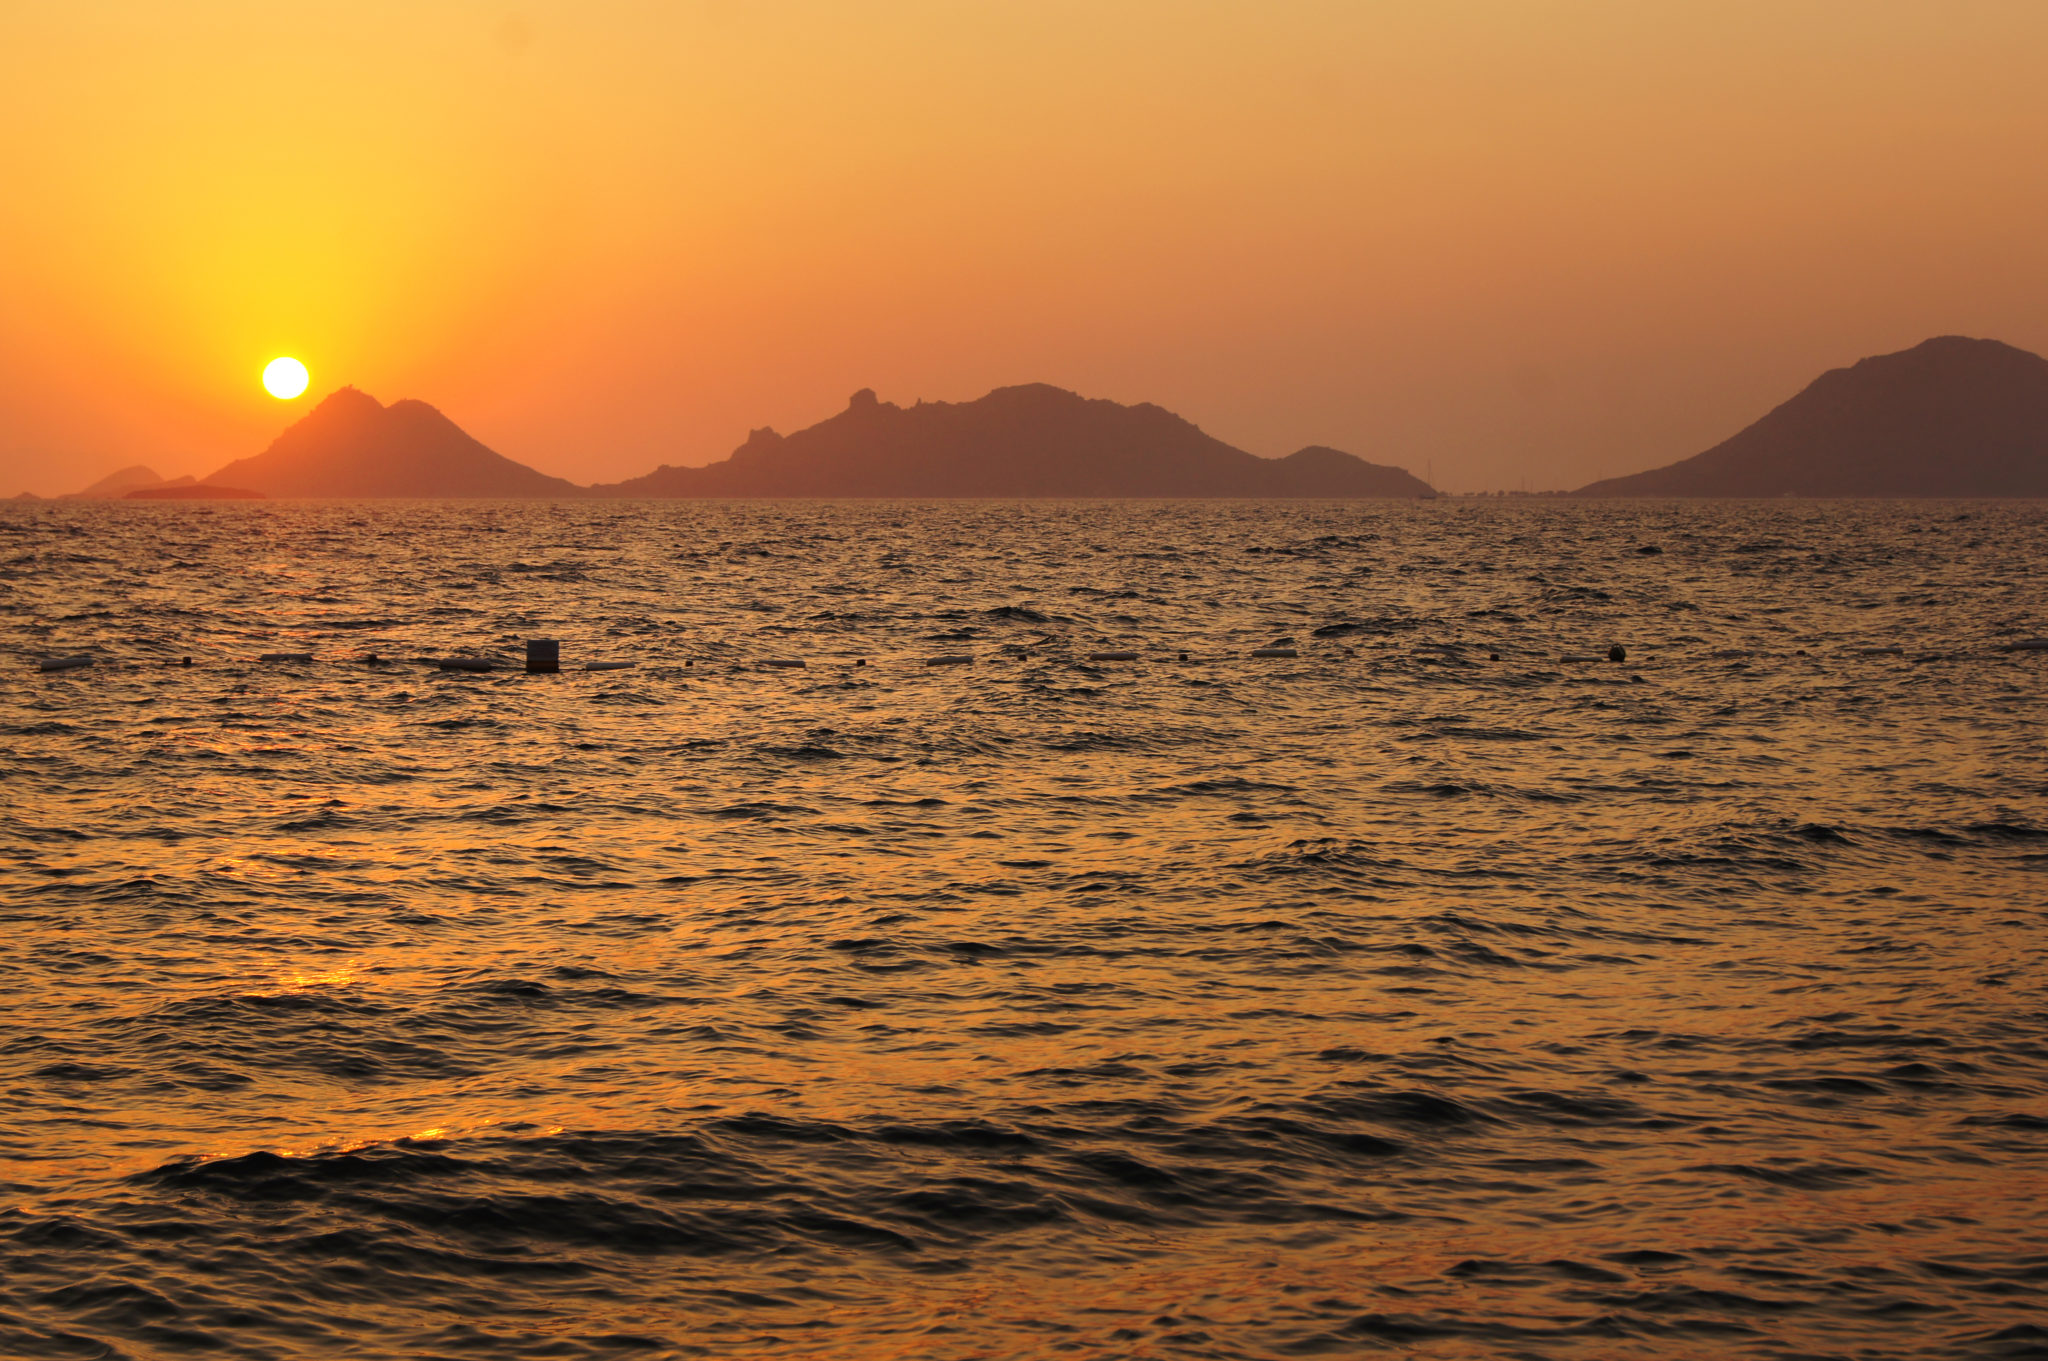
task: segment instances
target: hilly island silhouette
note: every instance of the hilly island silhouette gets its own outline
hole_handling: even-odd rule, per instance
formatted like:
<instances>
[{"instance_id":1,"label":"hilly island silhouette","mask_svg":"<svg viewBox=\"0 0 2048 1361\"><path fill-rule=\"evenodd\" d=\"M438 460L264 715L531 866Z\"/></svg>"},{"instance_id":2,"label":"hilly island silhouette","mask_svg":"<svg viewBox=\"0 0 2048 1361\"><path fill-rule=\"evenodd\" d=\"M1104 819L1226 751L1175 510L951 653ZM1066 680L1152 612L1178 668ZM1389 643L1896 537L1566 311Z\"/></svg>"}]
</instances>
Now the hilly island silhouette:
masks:
<instances>
[{"instance_id":1,"label":"hilly island silhouette","mask_svg":"<svg viewBox=\"0 0 2048 1361\"><path fill-rule=\"evenodd\" d=\"M196 480L189 475L167 480L145 465L133 465L115 471L77 492L67 494L58 499L112 499L132 496L136 491L192 486Z\"/></svg>"},{"instance_id":2,"label":"hilly island silhouette","mask_svg":"<svg viewBox=\"0 0 2048 1361\"><path fill-rule=\"evenodd\" d=\"M677 497L1411 497L1429 493L1427 485L1401 469L1371 464L1334 449L1310 447L1281 459L1263 459L1219 441L1184 419L1158 406L1089 399L1045 383L998 388L976 401L898 406L863 388L838 415L789 436L760 428L727 460L700 468L663 467L640 478L592 489L597 495Z\"/></svg>"},{"instance_id":3,"label":"hilly island silhouette","mask_svg":"<svg viewBox=\"0 0 2048 1361\"><path fill-rule=\"evenodd\" d=\"M583 488L503 457L474 439L432 406L418 400L400 400L386 406L352 386L329 394L309 413L284 431L263 453L232 462L202 481L206 485L245 488L273 497L564 498L584 495Z\"/></svg>"},{"instance_id":4,"label":"hilly island silhouette","mask_svg":"<svg viewBox=\"0 0 2048 1361\"><path fill-rule=\"evenodd\" d=\"M1582 496L1703 497L2048 497L2048 360L1998 341L1946 336L1823 374L1803 391L1733 437L1701 454L1662 468L1592 483L1575 493Z\"/></svg>"},{"instance_id":5,"label":"hilly island silhouette","mask_svg":"<svg viewBox=\"0 0 2048 1361\"><path fill-rule=\"evenodd\" d=\"M255 495L278 497L639 498L918 497L1428 497L1433 489L1401 468L1374 464L1332 448L1311 445L1281 459L1259 457L1216 439L1164 407L1089 398L1043 383L999 388L976 400L898 406L863 388L840 413L789 435L758 428L725 460L700 467L662 466L638 478L586 488L498 455L424 401L400 400L387 406L351 386L334 391L259 454L230 463L202 481L162 479L145 466L122 469L73 496L90 498L193 499ZM1722 444L1670 466L1592 483L1574 495L1629 497L2048 497L2048 360L1997 341L1948 336L1825 373L1791 399Z\"/></svg>"},{"instance_id":6,"label":"hilly island silhouette","mask_svg":"<svg viewBox=\"0 0 2048 1361\"><path fill-rule=\"evenodd\" d=\"M264 493L248 489L210 483L177 485L167 483L160 486L135 489L126 493L124 499L139 500L212 500L235 499L267 499Z\"/></svg>"},{"instance_id":7,"label":"hilly island silhouette","mask_svg":"<svg viewBox=\"0 0 2048 1361\"><path fill-rule=\"evenodd\" d=\"M1040 384L999 389L968 403L919 403L909 408L879 401L870 389L855 393L845 412L788 436L760 428L728 459L702 468L662 467L642 477L586 490L491 452L428 404L407 400L386 407L354 388L339 389L287 430L262 454L228 464L202 484L243 486L271 496L352 497L1091 497L1403 497L1429 494L1427 485L1400 469L1373 465L1331 448L1310 447L1280 460L1260 458L1214 439L1175 414L1148 403L1129 407Z\"/></svg>"}]
</instances>

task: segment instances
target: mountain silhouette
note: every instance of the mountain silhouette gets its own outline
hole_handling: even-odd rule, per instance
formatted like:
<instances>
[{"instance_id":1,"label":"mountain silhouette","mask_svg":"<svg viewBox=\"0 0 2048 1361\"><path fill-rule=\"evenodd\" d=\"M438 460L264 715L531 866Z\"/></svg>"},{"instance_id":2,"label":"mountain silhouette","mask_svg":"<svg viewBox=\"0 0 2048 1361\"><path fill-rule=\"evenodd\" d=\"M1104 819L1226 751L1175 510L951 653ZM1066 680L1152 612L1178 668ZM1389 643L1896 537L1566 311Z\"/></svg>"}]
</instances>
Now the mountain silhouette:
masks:
<instances>
[{"instance_id":1,"label":"mountain silhouette","mask_svg":"<svg viewBox=\"0 0 2048 1361\"><path fill-rule=\"evenodd\" d=\"M386 406L351 386L328 395L308 414L285 430L263 453L228 464L204 480L207 486L244 488L273 497L573 497L583 495L582 488L499 455L468 435L435 408L417 400L401 400Z\"/></svg>"},{"instance_id":2,"label":"mountain silhouette","mask_svg":"<svg viewBox=\"0 0 2048 1361\"><path fill-rule=\"evenodd\" d=\"M1825 373L1797 395L1721 445L1667 467L1593 483L1576 493L1585 496L2048 497L2048 360L1997 341L1948 336Z\"/></svg>"},{"instance_id":3,"label":"mountain silhouette","mask_svg":"<svg viewBox=\"0 0 2048 1361\"><path fill-rule=\"evenodd\" d=\"M962 403L920 403L908 408L878 400L872 390L856 392L845 411L789 436L759 428L727 460L700 468L662 467L645 476L591 489L599 496L637 497L1410 497L1430 494L1426 484L1400 469L1370 464L1334 449L1310 447L1282 459L1263 459L1223 443L1164 408L1087 398L1043 383L996 389L978 400Z\"/></svg>"},{"instance_id":4,"label":"mountain silhouette","mask_svg":"<svg viewBox=\"0 0 2048 1361\"><path fill-rule=\"evenodd\" d=\"M184 476L167 481L149 467L142 465L130 465L104 477L79 492L66 494L58 499L112 499L126 497L135 491L148 488L189 486L195 481L191 476Z\"/></svg>"},{"instance_id":5,"label":"mountain silhouette","mask_svg":"<svg viewBox=\"0 0 2048 1361\"><path fill-rule=\"evenodd\" d=\"M126 493L124 499L178 501L191 500L266 499L261 492L211 483L193 484L188 480L182 483L167 482L159 486L139 488Z\"/></svg>"}]
</instances>

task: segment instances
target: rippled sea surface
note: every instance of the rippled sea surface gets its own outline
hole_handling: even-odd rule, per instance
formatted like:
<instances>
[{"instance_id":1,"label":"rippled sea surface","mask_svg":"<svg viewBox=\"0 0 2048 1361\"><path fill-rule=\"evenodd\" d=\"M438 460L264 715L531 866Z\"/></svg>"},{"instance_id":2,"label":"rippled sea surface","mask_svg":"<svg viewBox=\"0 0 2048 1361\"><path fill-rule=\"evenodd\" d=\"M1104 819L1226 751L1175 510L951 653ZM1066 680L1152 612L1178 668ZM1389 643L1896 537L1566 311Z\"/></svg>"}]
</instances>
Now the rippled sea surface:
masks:
<instances>
[{"instance_id":1,"label":"rippled sea surface","mask_svg":"<svg viewBox=\"0 0 2048 1361\"><path fill-rule=\"evenodd\" d=\"M1927 1357L2048 1355L2047 654L1996 650L2048 629L2048 506L2041 503L1440 503L336 503L8 505L0 509L0 1091L0 1356L88 1358L1081 1357ZM519 649L529 636L634 670L444 674L412 658ZM43 676L30 658L85 650L99 666Z\"/></svg>"}]
</instances>

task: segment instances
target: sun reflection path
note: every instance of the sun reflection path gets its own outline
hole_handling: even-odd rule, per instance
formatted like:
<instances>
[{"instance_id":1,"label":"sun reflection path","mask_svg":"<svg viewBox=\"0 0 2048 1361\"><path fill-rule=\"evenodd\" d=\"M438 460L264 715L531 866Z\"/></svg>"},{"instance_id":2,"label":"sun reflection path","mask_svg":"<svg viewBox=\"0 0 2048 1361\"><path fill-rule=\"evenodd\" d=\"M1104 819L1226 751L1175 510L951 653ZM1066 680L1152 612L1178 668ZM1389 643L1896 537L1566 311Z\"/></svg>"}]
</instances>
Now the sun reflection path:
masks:
<instances>
[{"instance_id":1,"label":"sun reflection path","mask_svg":"<svg viewBox=\"0 0 2048 1361\"><path fill-rule=\"evenodd\" d=\"M714 1241L756 1218L766 1255L653 1259L532 1222L471 1246L571 1254L603 1282L605 1323L669 1310L678 1337L731 1304L697 1287L868 1291L877 1328L910 1314L1094 1328L1107 1318L1155 1338L1099 1354L1168 1347L1157 1320L1208 1315L1221 1348L1370 1314L1536 1324L1667 1282L1740 1292L1739 1271L1799 1268L1813 1283L1755 1285L1775 1346L1882 1351L1871 1280L1906 1306L1949 1306L1915 1260L1971 1263L2002 1287L2029 1270L2025 1211L2043 1114L2026 1021L2043 969L2033 711L2048 670L1987 658L1890 663L1815 640L1982 630L1960 603L2003 570L1999 617L2042 614L2039 511L1977 511L1988 547L1974 559L1949 527L1956 508L1915 512L1940 551L1851 529L1906 512L1813 506L1693 515L1535 507L1447 535L1408 510L294 507L151 517L148 543L119 546L133 508L42 508L94 529L92 559L52 529L7 585L66 635L97 646L248 658L265 626L336 658L574 628L631 645L644 666L619 678L452 678L360 664L108 668L79 685L20 692L1 803L21 837L23 889L1 961L28 1005L0 1048L11 1092L0 1182L72 1197L49 1211L125 1235L106 1207L149 1197L221 1251L262 1264L179 1287L207 1313L245 1305L273 1283L275 1257L240 1237L273 1212L295 1234L297 1209L260 1199L265 1160L214 1169L223 1200L135 1189L193 1157L348 1155L350 1165L289 1174L309 1186L387 1159L410 1182L307 1212L350 1215L379 1254L450 1195L538 1195L534 1169L573 1169L544 1187L594 1225L659 1213ZM1138 635L1200 651L1224 631L1301 640L1304 663L1096 671L1075 654ZM764 676L750 658L802 642L815 656L958 646L970 632L988 662L944 677L872 663ZM509 1276L387 1290L395 1316L437 1328L451 1310L504 1327ZM833 1235L884 1220L972 1269L893 1278ZM1619 627L1644 683L1558 668ZM180 584L134 608L109 559L146 563L132 577ZM237 566L292 546L304 575L286 581ZM540 1291L520 1305L570 1320L592 1296ZM105 1237L41 1260L100 1271ZM1026 625L990 609L1036 591L1046 620ZM842 1327L808 1354L875 1357ZM789 1290L800 1323L846 1318ZM1674 550L1651 564L1625 550L1654 534ZM1355 616L1339 642L1310 641L1320 620Z\"/></svg>"}]
</instances>

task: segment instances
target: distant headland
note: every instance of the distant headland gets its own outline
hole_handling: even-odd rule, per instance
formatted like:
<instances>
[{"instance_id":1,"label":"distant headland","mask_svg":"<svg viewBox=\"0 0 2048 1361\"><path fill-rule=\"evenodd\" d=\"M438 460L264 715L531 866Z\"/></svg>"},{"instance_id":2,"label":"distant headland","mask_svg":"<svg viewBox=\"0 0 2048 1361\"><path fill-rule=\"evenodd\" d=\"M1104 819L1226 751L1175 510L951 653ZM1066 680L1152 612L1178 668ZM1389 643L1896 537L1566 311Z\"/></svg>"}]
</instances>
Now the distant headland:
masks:
<instances>
[{"instance_id":1,"label":"distant headland","mask_svg":"<svg viewBox=\"0 0 2048 1361\"><path fill-rule=\"evenodd\" d=\"M387 406L351 386L327 395L312 411L288 428L262 453L230 463L202 481L206 484L245 487L271 497L404 498L561 498L585 495L583 488L499 455L464 432L437 409L417 400L401 400Z\"/></svg>"},{"instance_id":2,"label":"distant headland","mask_svg":"<svg viewBox=\"0 0 2048 1361\"><path fill-rule=\"evenodd\" d=\"M1789 400L1733 437L1703 453L1662 468L1592 483L1575 494L1593 497L2048 497L2048 360L1997 341L1949 336L1827 372Z\"/></svg>"},{"instance_id":3,"label":"distant headland","mask_svg":"<svg viewBox=\"0 0 2048 1361\"><path fill-rule=\"evenodd\" d=\"M561 498L1094 497L1413 497L1434 495L1426 484L1399 468L1372 464L1335 449L1313 446L1279 459L1261 458L1222 442L1162 407L1089 399L1045 384L1000 388L973 402L894 405L862 389L840 414L788 436L756 429L729 459L700 468L661 467L640 478L586 489L496 454L426 403L405 399L386 406L352 386L333 392L259 454L230 463L201 482L165 483L146 467L123 469L79 495L193 500L239 494L273 497Z\"/></svg>"},{"instance_id":4,"label":"distant headland","mask_svg":"<svg viewBox=\"0 0 2048 1361\"><path fill-rule=\"evenodd\" d=\"M1092 399L1044 383L998 388L975 401L896 405L863 388L839 414L788 435L758 428L727 459L700 467L668 466L619 483L585 487L545 474L486 448L431 405L411 399L384 404L351 386L333 392L256 456L235 460L200 482L164 479L139 464L110 475L72 498L211 499L245 497L574 498L920 498L1203 497L1428 498L1437 493L1403 468L1371 463L1330 447L1309 446L1283 458L1263 458L1226 444L1161 406ZM1948 336L1823 374L1800 393L1721 445L1669 466L1593 483L1569 495L1592 497L2048 497L2048 360L1997 341Z\"/></svg>"},{"instance_id":5,"label":"distant headland","mask_svg":"<svg viewBox=\"0 0 2048 1361\"><path fill-rule=\"evenodd\" d=\"M166 480L149 467L142 465L131 465L110 474L78 492L69 494L58 499L111 499L132 497L138 491L164 490L195 485L195 479L189 476Z\"/></svg>"},{"instance_id":6,"label":"distant headland","mask_svg":"<svg viewBox=\"0 0 2048 1361\"><path fill-rule=\"evenodd\" d=\"M998 388L976 401L898 406L865 389L854 394L844 412L788 436L760 428L727 460L699 468L663 467L638 479L591 489L594 495L644 497L1411 497L1429 494L1430 487L1401 469L1373 464L1334 449L1309 447L1281 459L1263 459L1219 441L1170 411L1151 404L1127 406L1042 384Z\"/></svg>"},{"instance_id":7,"label":"distant headland","mask_svg":"<svg viewBox=\"0 0 2048 1361\"><path fill-rule=\"evenodd\" d=\"M252 490L209 483L170 485L140 488L126 492L124 499L163 500L234 500L267 499L264 493Z\"/></svg>"}]
</instances>

